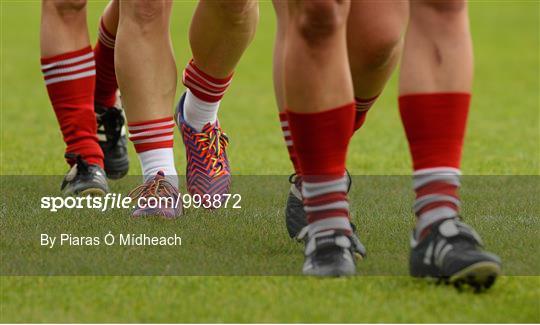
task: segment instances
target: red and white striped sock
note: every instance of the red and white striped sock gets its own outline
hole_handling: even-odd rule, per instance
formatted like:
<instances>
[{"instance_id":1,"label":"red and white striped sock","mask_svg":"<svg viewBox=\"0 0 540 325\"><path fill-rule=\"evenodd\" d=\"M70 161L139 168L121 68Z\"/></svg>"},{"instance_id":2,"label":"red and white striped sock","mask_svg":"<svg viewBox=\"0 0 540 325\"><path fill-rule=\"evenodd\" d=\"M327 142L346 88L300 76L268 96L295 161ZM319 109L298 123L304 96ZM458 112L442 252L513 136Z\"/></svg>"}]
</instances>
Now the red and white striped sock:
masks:
<instances>
[{"instance_id":1,"label":"red and white striped sock","mask_svg":"<svg viewBox=\"0 0 540 325\"><path fill-rule=\"evenodd\" d=\"M97 140L97 128L94 110L95 65L93 52L90 46L79 50L41 59L41 67L50 100L54 109L66 146L66 153L74 153L79 154L89 163L103 166L103 154ZM68 161L71 166L75 161Z\"/></svg>"},{"instance_id":2,"label":"red and white striped sock","mask_svg":"<svg viewBox=\"0 0 540 325\"><path fill-rule=\"evenodd\" d=\"M416 193L416 199L414 205L414 211L417 216L416 237L421 239L425 233L424 230L428 230L430 225L441 220L456 217L458 214L460 206L458 191L460 184L460 170L452 167L438 167L416 170L413 174L413 187Z\"/></svg>"},{"instance_id":3,"label":"red and white striped sock","mask_svg":"<svg viewBox=\"0 0 540 325\"><path fill-rule=\"evenodd\" d=\"M98 35L98 39L94 51L96 66L96 77L95 102L100 105L106 107L113 107L116 101L116 94L118 87L115 73L114 58L115 36L107 30L102 20L100 24Z\"/></svg>"},{"instance_id":4,"label":"red and white striped sock","mask_svg":"<svg viewBox=\"0 0 540 325\"><path fill-rule=\"evenodd\" d=\"M168 181L176 187L178 187L178 181L177 172L174 163L173 145L174 121L172 117L168 117L160 119L131 123L128 124L128 129L130 134L129 138L133 143L141 164L143 176L145 181L154 177L159 171L163 171Z\"/></svg>"},{"instance_id":5,"label":"red and white striped sock","mask_svg":"<svg viewBox=\"0 0 540 325\"><path fill-rule=\"evenodd\" d=\"M304 200L304 207L308 219L310 236L315 233L327 230L338 229L348 232L352 231L349 219L349 206L347 196L347 179L344 175L346 156L348 145L353 132L354 103L317 113L296 113L288 110L289 124L291 133L303 178L302 193Z\"/></svg>"},{"instance_id":6,"label":"red and white striped sock","mask_svg":"<svg viewBox=\"0 0 540 325\"><path fill-rule=\"evenodd\" d=\"M220 102L232 80L232 75L226 78L221 79L210 76L197 67L192 59L183 71L183 83L188 88L184 103L184 118L188 124L196 130L201 131L206 124L212 124L216 122Z\"/></svg>"},{"instance_id":7,"label":"red and white striped sock","mask_svg":"<svg viewBox=\"0 0 540 325\"><path fill-rule=\"evenodd\" d=\"M285 143L287 147L288 153L296 174L300 176L301 174L297 156L294 147L290 129L289 124L288 117L286 112L280 112L279 117Z\"/></svg>"},{"instance_id":8,"label":"red and white striped sock","mask_svg":"<svg viewBox=\"0 0 540 325\"><path fill-rule=\"evenodd\" d=\"M460 185L460 165L467 118L470 104L470 93L434 93L432 94L418 94L401 96L399 100L401 117L406 133L412 158L414 171L413 176L416 199L414 206L414 211L417 216L416 237L421 238L428 232L431 224L444 219L456 217L459 212L460 203L458 193L458 189Z\"/></svg>"},{"instance_id":9,"label":"red and white striped sock","mask_svg":"<svg viewBox=\"0 0 540 325\"><path fill-rule=\"evenodd\" d=\"M355 131L361 128L364 123L366 119L367 114L369 110L373 105L376 101L378 99L379 95L376 96L371 98L365 99L357 97L355 97L355 122L354 129Z\"/></svg>"},{"instance_id":10,"label":"red and white striped sock","mask_svg":"<svg viewBox=\"0 0 540 325\"><path fill-rule=\"evenodd\" d=\"M350 233L352 231L349 216L349 204L347 194L348 181L346 175L341 177L323 181L317 180L310 181L304 177L302 185L302 196L304 200L304 209L308 218L309 228L308 232L310 236L321 231L340 229Z\"/></svg>"}]
</instances>

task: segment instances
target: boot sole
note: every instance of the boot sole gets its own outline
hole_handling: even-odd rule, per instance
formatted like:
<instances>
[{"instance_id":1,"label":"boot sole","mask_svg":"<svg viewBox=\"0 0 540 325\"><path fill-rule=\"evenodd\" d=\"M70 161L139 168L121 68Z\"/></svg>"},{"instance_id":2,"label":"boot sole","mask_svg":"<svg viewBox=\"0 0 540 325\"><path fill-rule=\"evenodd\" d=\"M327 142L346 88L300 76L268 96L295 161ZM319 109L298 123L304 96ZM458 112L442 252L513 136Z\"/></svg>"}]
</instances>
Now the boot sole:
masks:
<instances>
[{"instance_id":1,"label":"boot sole","mask_svg":"<svg viewBox=\"0 0 540 325\"><path fill-rule=\"evenodd\" d=\"M342 265L331 264L320 266L316 268L310 268L306 270L303 270L304 275L310 276L321 277L335 277L354 276L356 273L356 266L353 262L349 264L340 264Z\"/></svg>"},{"instance_id":2,"label":"boot sole","mask_svg":"<svg viewBox=\"0 0 540 325\"><path fill-rule=\"evenodd\" d=\"M106 194L106 193L103 189L97 188L89 188L82 191L77 195L80 196L89 196L87 195L94 196L105 196Z\"/></svg>"},{"instance_id":3,"label":"boot sole","mask_svg":"<svg viewBox=\"0 0 540 325\"><path fill-rule=\"evenodd\" d=\"M323 269L306 271L308 272L304 271L304 275L318 277L340 277L353 276L357 273L355 269L332 268L331 268L327 268Z\"/></svg>"},{"instance_id":4,"label":"boot sole","mask_svg":"<svg viewBox=\"0 0 540 325\"><path fill-rule=\"evenodd\" d=\"M449 277L448 282L449 284L453 284L456 288L461 289L464 285L468 285L474 288L477 292L489 289L494 284L496 279L501 273L501 269L500 265L494 262L487 261L483 261L471 265Z\"/></svg>"}]
</instances>

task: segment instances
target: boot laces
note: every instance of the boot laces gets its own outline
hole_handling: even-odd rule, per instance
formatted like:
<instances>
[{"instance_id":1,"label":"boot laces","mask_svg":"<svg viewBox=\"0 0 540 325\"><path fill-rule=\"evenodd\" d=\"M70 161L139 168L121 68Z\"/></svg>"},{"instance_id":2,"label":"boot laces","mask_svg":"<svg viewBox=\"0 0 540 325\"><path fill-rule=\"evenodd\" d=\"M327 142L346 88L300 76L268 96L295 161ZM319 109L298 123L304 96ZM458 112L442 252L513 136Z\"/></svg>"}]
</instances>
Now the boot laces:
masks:
<instances>
[{"instance_id":1,"label":"boot laces","mask_svg":"<svg viewBox=\"0 0 540 325\"><path fill-rule=\"evenodd\" d=\"M157 197L155 198L164 197L170 197L177 194L177 192L173 185L169 182L163 177L154 177L153 179L142 184L136 187L136 188L129 192L128 196L135 200L141 197Z\"/></svg>"},{"instance_id":2,"label":"boot laces","mask_svg":"<svg viewBox=\"0 0 540 325\"><path fill-rule=\"evenodd\" d=\"M211 162L212 171L211 171L210 175L216 177L223 175L227 172L225 165L226 165L224 152L229 143L228 136L218 127L214 127L207 131L196 133L194 135L196 143L200 145L201 149L205 156L205 159Z\"/></svg>"}]
</instances>

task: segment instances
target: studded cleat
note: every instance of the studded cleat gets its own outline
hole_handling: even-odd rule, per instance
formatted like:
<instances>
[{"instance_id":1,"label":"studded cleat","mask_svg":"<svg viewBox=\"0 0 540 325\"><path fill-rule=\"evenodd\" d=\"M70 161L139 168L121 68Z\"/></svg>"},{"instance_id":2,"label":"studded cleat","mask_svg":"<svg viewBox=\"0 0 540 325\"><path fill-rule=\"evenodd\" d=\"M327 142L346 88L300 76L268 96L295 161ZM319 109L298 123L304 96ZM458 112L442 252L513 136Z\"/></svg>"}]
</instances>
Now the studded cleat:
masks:
<instances>
[{"instance_id":1,"label":"studded cleat","mask_svg":"<svg viewBox=\"0 0 540 325\"><path fill-rule=\"evenodd\" d=\"M103 196L110 191L109 190L104 170L99 165L91 164L84 160L80 154L67 153L65 158L71 159L75 162L63 180L61 187L61 191L66 195L76 195L85 196L89 195L94 196Z\"/></svg>"},{"instance_id":2,"label":"studded cleat","mask_svg":"<svg viewBox=\"0 0 540 325\"><path fill-rule=\"evenodd\" d=\"M440 221L432 225L428 233L419 241L411 238L410 272L413 277L423 277L434 278L439 282L452 284L459 288L466 284L471 286L477 291L481 291L492 286L501 271L501 261L499 257L481 249L483 244L479 236L474 229L467 225L457 218L453 218Z\"/></svg>"},{"instance_id":3,"label":"studded cleat","mask_svg":"<svg viewBox=\"0 0 540 325\"><path fill-rule=\"evenodd\" d=\"M366 251L364 247L356 236L347 235L344 231L338 230L328 230L314 234L306 240L305 255L305 259L302 272L306 275L319 276L349 276L356 274L356 263L355 256L362 258L366 256Z\"/></svg>"}]
</instances>

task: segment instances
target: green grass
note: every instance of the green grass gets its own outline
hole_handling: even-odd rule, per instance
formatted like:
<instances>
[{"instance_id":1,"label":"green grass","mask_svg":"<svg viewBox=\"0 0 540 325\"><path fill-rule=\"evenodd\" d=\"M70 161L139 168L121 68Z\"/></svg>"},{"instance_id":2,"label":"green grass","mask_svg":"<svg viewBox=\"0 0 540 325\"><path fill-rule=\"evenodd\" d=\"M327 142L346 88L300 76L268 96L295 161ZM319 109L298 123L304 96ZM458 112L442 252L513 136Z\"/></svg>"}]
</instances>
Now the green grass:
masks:
<instances>
[{"instance_id":1,"label":"green grass","mask_svg":"<svg viewBox=\"0 0 540 325\"><path fill-rule=\"evenodd\" d=\"M301 246L291 241L284 230L282 208L288 184L283 176L239 176L233 179L233 192L242 195L241 209L222 209L209 213L202 209L187 209L183 217L173 221L151 219L135 220L126 217L130 210L113 210L103 213L92 210L62 210L52 213L39 209L40 198L55 192L59 177L12 177L3 177L4 186L13 190L5 195L7 215L0 221L4 234L0 240L0 259L7 261L0 271L0 275L299 275L302 261ZM540 207L537 203L538 179L527 176L517 177L476 176L464 178L464 189L461 193L465 205L463 212L469 222L482 234L487 247L497 252L505 262L505 275L537 275L540 271L539 242L533 239L540 238ZM408 188L410 177L397 176L353 177L354 188L350 194L354 219L364 243L369 248L369 257L361 263L361 275L407 275L408 240L414 217L410 211L411 194ZM171 236L176 234L182 238L182 247L136 247L119 245L120 235L143 234L150 236ZM57 237L63 233L78 237L98 237L101 243L97 246L56 246L51 249L40 247L39 240L42 233ZM139 177L132 177L122 182L126 186L114 188L114 192L125 193L139 182ZM105 245L103 237L110 232L118 241L112 246ZM506 192L498 191L503 186Z\"/></svg>"},{"instance_id":2,"label":"green grass","mask_svg":"<svg viewBox=\"0 0 540 325\"><path fill-rule=\"evenodd\" d=\"M7 313L11 301L26 301L18 305L19 318L12 312L2 319L7 321L52 322L58 321L71 322L295 322L502 322L538 322L538 293L530 289L540 286L538 277L502 278L489 293L482 295L459 293L452 289L430 285L404 277L372 277L366 278L317 280L298 277L127 277L120 278L98 277L42 278L9 278L5 282L2 300L6 302L2 312Z\"/></svg>"},{"instance_id":3,"label":"green grass","mask_svg":"<svg viewBox=\"0 0 540 325\"><path fill-rule=\"evenodd\" d=\"M538 182L535 177L522 186L488 178L484 185L474 188L472 178L465 179L465 215L480 231L488 246L504 257L506 273L487 294L477 295L431 284L404 276L379 276L385 271L397 269L392 274L405 274L407 235L413 219L409 211L410 195L405 178L398 190L385 192L359 179L352 193L355 217L370 255L359 267L360 273L371 275L346 279L314 279L297 276L301 265L301 247L288 241L281 221L283 193L270 190L286 188L285 177L273 177L274 184L254 191L253 187L242 188L246 193L246 207L239 212L210 215L200 210L173 222L149 220L133 221L123 212L95 214L90 211L49 214L39 210L32 196L21 196L9 178L2 178L1 232L2 265L39 261L38 251L31 244L31 238L45 229L52 232L68 230L98 234L109 228L114 231L147 231L152 234L179 232L187 241L177 259L192 262L187 266L206 275L199 265L215 266L224 261L217 274L240 272L229 263L236 254L240 266L252 264L257 274L289 274L285 276L64 276L0 277L0 322L15 322L540 322L540 278L538 274ZM474 95L462 167L467 175L536 175L540 174L539 83L539 6L537 2L472 2L470 11L475 48L476 73ZM1 1L1 175L61 175L67 170L62 158L63 143L42 82L39 67L39 3L35 1ZM229 152L235 173L246 175L287 175L291 168L283 144L275 111L271 78L271 56L275 20L269 2L262 2L260 26L255 40L238 67L234 83L223 103L220 120L232 139ZM366 126L351 144L348 167L354 174L389 175L408 175L410 162L396 106L396 84L394 78L368 118ZM186 36L193 2L177 2L174 9L173 38L178 65L182 66L190 57ZM35 195L45 189L55 196L58 184L57 179L41 177L43 188L27 190ZM95 27L105 2L95 2L89 4L89 23ZM185 167L182 147L177 145L177 167L181 172ZM127 180L111 183L114 190L122 192L128 188ZM139 174L139 164L131 147L132 175ZM15 251L13 243L21 243L19 258L7 259ZM75 261L84 261L85 251L74 252ZM206 251L208 256L197 261L195 255ZM118 260L120 266L134 266L125 261ZM111 259L122 253L111 251ZM502 201L507 192L511 200ZM91 28L93 40L97 28ZM174 257L163 252L164 259ZM65 266L77 268L77 262ZM267 273L260 270L267 263Z\"/></svg>"}]
</instances>

